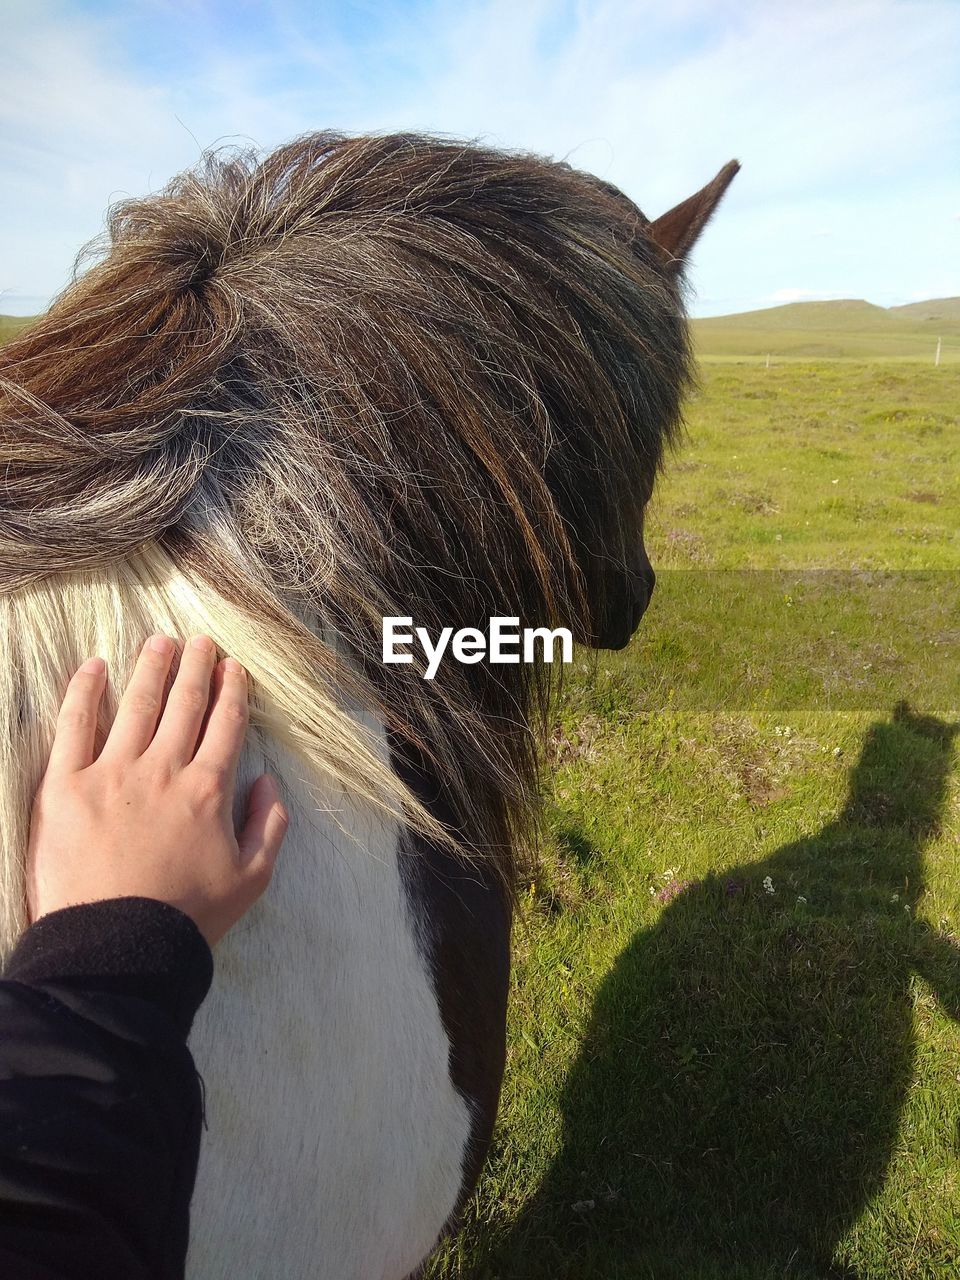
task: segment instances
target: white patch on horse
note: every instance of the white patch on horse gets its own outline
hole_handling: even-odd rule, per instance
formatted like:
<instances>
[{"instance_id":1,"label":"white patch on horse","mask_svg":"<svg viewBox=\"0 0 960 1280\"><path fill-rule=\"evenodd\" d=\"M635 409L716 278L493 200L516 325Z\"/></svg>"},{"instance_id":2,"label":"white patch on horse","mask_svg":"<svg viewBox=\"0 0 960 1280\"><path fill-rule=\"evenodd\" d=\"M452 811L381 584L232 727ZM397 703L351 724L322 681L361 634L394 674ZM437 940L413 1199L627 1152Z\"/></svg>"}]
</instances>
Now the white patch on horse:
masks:
<instances>
[{"instance_id":1,"label":"white patch on horse","mask_svg":"<svg viewBox=\"0 0 960 1280\"><path fill-rule=\"evenodd\" d=\"M198 1016L189 1042L205 1084L207 1121L192 1208L187 1280L402 1280L428 1255L457 1201L471 1123L468 1105L453 1086L448 1072L449 1049L427 963L415 939L429 922L413 920L398 872L398 824L368 811L344 808L342 796L328 793L330 809L338 809L340 822L320 811L300 777L303 767L279 751L269 760L252 734L238 773L238 792L266 768L283 779L291 822L268 893L216 948L214 984Z\"/></svg>"}]
</instances>

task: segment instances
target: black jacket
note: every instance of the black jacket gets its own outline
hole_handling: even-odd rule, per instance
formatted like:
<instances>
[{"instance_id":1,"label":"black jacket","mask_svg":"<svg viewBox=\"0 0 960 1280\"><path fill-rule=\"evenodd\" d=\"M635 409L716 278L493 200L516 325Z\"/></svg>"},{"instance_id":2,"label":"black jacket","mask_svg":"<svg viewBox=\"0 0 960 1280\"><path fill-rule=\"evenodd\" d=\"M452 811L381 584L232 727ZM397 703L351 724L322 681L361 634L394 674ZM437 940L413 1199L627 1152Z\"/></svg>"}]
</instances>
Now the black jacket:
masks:
<instances>
[{"instance_id":1,"label":"black jacket","mask_svg":"<svg viewBox=\"0 0 960 1280\"><path fill-rule=\"evenodd\" d=\"M0 979L0 1275L6 1280L171 1280L183 1276L190 1207L198 1160L202 1117L202 1087L185 1041L195 1014L209 987L213 970L211 951L193 921L176 908L152 899L128 897L68 908L40 918L21 938Z\"/></svg>"}]
</instances>

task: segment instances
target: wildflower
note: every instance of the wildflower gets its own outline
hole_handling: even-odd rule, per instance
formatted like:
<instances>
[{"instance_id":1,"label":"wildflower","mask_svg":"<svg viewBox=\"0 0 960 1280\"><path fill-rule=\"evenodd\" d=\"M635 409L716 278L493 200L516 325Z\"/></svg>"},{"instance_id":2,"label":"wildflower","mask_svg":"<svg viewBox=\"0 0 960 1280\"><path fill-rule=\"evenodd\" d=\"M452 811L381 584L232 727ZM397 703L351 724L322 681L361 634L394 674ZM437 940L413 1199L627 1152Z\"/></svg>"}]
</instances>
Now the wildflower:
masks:
<instances>
[{"instance_id":1,"label":"wildflower","mask_svg":"<svg viewBox=\"0 0 960 1280\"><path fill-rule=\"evenodd\" d=\"M769 895L773 895L775 892L771 876L767 875L763 881L763 890Z\"/></svg>"},{"instance_id":2,"label":"wildflower","mask_svg":"<svg viewBox=\"0 0 960 1280\"><path fill-rule=\"evenodd\" d=\"M802 895L798 895L797 899L797 903L803 905L807 905L807 898Z\"/></svg>"},{"instance_id":3,"label":"wildflower","mask_svg":"<svg viewBox=\"0 0 960 1280\"><path fill-rule=\"evenodd\" d=\"M656 895L658 901L665 903L670 901L685 890L695 888L700 883L697 881L674 879L662 887Z\"/></svg>"}]
</instances>

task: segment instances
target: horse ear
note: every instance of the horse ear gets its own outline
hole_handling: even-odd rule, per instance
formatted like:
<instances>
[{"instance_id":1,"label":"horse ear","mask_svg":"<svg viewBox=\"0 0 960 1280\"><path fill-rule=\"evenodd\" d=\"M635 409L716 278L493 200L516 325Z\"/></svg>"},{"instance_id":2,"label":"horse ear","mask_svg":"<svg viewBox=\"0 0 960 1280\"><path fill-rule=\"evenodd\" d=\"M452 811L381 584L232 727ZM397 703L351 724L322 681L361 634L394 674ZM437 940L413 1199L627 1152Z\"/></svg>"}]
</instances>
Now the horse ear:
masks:
<instances>
[{"instance_id":1,"label":"horse ear","mask_svg":"<svg viewBox=\"0 0 960 1280\"><path fill-rule=\"evenodd\" d=\"M648 225L646 229L648 234L667 259L668 265L677 270L681 268L688 254L740 167L739 161L731 160L720 171L713 180L696 193Z\"/></svg>"}]
</instances>

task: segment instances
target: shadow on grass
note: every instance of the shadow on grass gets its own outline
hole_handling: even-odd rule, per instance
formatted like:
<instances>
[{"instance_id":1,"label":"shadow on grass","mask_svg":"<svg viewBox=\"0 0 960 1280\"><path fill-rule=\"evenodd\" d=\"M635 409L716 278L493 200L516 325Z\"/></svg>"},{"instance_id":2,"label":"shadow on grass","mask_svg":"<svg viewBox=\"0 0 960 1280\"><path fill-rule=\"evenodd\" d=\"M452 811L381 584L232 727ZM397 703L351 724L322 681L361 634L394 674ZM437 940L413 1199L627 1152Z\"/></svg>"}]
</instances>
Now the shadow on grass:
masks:
<instances>
[{"instance_id":1,"label":"shadow on grass","mask_svg":"<svg viewBox=\"0 0 960 1280\"><path fill-rule=\"evenodd\" d=\"M563 1149L508 1235L494 1242L471 1275L482 1277L655 1277L659 1280L853 1276L832 1264L836 1243L881 1186L897 1137L899 1117L913 1069L911 978L921 973L953 1018L960 1017L960 950L913 917L923 886L922 847L937 832L956 728L899 706L890 721L874 724L851 776L847 802L839 817L814 835L781 848L762 863L743 865L684 889L663 911L655 927L640 932L618 959L599 992L585 1041L563 1089Z\"/></svg>"}]
</instances>

